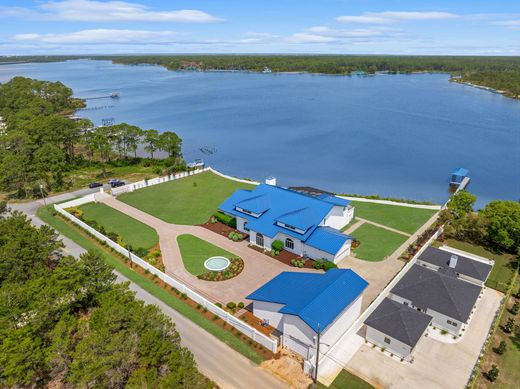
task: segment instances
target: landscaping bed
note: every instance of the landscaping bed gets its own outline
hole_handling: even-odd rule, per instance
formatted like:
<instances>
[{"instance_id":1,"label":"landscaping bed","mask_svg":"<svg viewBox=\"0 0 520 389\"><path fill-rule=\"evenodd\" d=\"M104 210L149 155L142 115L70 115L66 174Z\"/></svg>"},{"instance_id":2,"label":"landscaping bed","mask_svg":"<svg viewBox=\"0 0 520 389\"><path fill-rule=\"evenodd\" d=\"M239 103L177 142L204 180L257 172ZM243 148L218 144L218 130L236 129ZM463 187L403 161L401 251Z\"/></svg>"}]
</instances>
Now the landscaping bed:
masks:
<instances>
[{"instance_id":1,"label":"landscaping bed","mask_svg":"<svg viewBox=\"0 0 520 389\"><path fill-rule=\"evenodd\" d=\"M39 218L87 250L91 250L97 253L111 266L116 270L151 294L158 298L190 320L257 364L276 356L264 347L249 338L215 315L205 312L203 308L171 287L155 276L129 261L127 257L123 256L100 242L78 226L53 211L52 206L47 206L39 209L37 213Z\"/></svg>"},{"instance_id":2,"label":"landscaping bed","mask_svg":"<svg viewBox=\"0 0 520 389\"><path fill-rule=\"evenodd\" d=\"M249 240L249 235L248 235L233 228L225 224L218 221L214 222L211 221L211 217L210 220L205 223L200 225L201 226L218 234L227 237L232 233L241 234L243 238L242 240Z\"/></svg>"},{"instance_id":3,"label":"landscaping bed","mask_svg":"<svg viewBox=\"0 0 520 389\"><path fill-rule=\"evenodd\" d=\"M222 271L208 271L198 276L198 278L207 281L222 281L230 279L235 277L243 271L244 265L244 261L240 258L230 258L230 264L228 268Z\"/></svg>"},{"instance_id":4,"label":"landscaping bed","mask_svg":"<svg viewBox=\"0 0 520 389\"><path fill-rule=\"evenodd\" d=\"M304 263L303 268L313 269L313 260L307 258L303 258L297 255L285 250L280 251L277 255L272 255L271 252L252 244L251 243L248 247L256 251L264 254L269 257L285 264L291 267L295 265L291 264L291 260L295 259L299 261L303 259Z\"/></svg>"},{"instance_id":5,"label":"landscaping bed","mask_svg":"<svg viewBox=\"0 0 520 389\"><path fill-rule=\"evenodd\" d=\"M269 326L263 326L261 325L262 321L261 319L255 316L254 315L251 311L247 310L245 310L245 312L239 317L240 319L259 331L260 332L267 336L271 336L275 330L277 329L273 327L268 325Z\"/></svg>"}]
</instances>

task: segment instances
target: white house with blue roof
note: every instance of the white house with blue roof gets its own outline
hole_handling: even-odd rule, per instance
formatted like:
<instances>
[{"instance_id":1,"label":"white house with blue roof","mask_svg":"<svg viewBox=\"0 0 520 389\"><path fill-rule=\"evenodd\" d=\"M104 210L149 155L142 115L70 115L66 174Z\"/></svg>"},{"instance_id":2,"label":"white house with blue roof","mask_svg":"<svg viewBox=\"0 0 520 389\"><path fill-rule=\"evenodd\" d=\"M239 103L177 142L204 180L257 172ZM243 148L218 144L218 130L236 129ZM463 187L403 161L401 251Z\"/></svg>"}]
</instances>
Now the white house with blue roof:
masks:
<instances>
[{"instance_id":1,"label":"white house with blue roof","mask_svg":"<svg viewBox=\"0 0 520 389\"><path fill-rule=\"evenodd\" d=\"M320 341L330 345L335 343L360 315L362 303L362 293L369 283L350 269L332 269L323 273L283 272L249 295L246 299L253 300L253 314L257 316L282 333L282 345L301 355L308 360L315 356L317 333L320 332Z\"/></svg>"},{"instance_id":2,"label":"white house with blue roof","mask_svg":"<svg viewBox=\"0 0 520 389\"><path fill-rule=\"evenodd\" d=\"M354 217L354 208L350 205L350 201L333 195L324 193L320 195L314 196L273 185L261 184L252 190L237 190L218 208L223 212L236 218L238 230L250 235L250 243L270 250L273 241L278 240L282 242L286 250L300 256L315 259L325 259L337 263L346 256L350 254L350 248L353 238L342 233L339 229L348 224Z\"/></svg>"}]
</instances>

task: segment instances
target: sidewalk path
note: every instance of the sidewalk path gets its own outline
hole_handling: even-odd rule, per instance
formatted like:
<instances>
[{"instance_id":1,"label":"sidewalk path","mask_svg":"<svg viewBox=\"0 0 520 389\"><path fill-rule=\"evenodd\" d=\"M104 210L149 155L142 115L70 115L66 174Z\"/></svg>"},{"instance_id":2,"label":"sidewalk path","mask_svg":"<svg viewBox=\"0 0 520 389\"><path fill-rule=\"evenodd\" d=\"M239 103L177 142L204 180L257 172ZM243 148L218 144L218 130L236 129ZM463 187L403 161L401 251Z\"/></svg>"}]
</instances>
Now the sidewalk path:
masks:
<instances>
[{"instance_id":1,"label":"sidewalk path","mask_svg":"<svg viewBox=\"0 0 520 389\"><path fill-rule=\"evenodd\" d=\"M355 223L350 226L349 228L342 232L345 234L349 235L351 234L362 225L365 223L365 220L357 217Z\"/></svg>"},{"instance_id":2,"label":"sidewalk path","mask_svg":"<svg viewBox=\"0 0 520 389\"><path fill-rule=\"evenodd\" d=\"M368 223L380 228L386 229L386 230L390 231L403 235L410 237L412 235L411 234L392 228L385 225L381 224L365 219L358 217L357 218L357 219L365 223Z\"/></svg>"},{"instance_id":3,"label":"sidewalk path","mask_svg":"<svg viewBox=\"0 0 520 389\"><path fill-rule=\"evenodd\" d=\"M315 272L315 270L303 269L288 266L248 247L248 241L236 242L200 226L182 225L171 224L120 201L105 193L96 194L96 200L132 217L155 229L159 236L159 241L166 273L186 284L211 301L218 302L225 304L230 301L237 302L244 301L247 295L283 271L310 271ZM190 234L222 248L242 258L245 266L242 272L237 276L229 280L216 282L201 280L185 270L180 250L177 241L177 237L183 234Z\"/></svg>"}]
</instances>

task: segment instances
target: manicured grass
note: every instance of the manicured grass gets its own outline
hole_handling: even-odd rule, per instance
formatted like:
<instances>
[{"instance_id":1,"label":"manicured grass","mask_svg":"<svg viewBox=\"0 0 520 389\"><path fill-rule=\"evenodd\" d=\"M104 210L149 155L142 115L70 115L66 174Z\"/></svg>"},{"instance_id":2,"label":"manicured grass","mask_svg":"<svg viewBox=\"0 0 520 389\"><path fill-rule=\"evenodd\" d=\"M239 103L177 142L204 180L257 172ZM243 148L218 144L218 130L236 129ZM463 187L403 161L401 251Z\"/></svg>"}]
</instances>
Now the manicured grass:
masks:
<instances>
[{"instance_id":1,"label":"manicured grass","mask_svg":"<svg viewBox=\"0 0 520 389\"><path fill-rule=\"evenodd\" d=\"M374 387L365 381L358 377L343 369L333 382L328 388L331 389L373 389ZM319 382L318 389L326 389L327 387Z\"/></svg>"},{"instance_id":2,"label":"manicured grass","mask_svg":"<svg viewBox=\"0 0 520 389\"><path fill-rule=\"evenodd\" d=\"M119 196L118 199L132 206L168 222L177 224L194 225L205 223L216 210L220 204L239 188L252 189L254 185L242 183L224 178L211 172L205 172L169 182L152 186Z\"/></svg>"},{"instance_id":3,"label":"manicured grass","mask_svg":"<svg viewBox=\"0 0 520 389\"><path fill-rule=\"evenodd\" d=\"M512 254L504 253L495 253L481 246L470 243L458 241L453 239L448 239L444 244L454 248L487 258L496 261L485 285L505 293L514 271L511 265L512 261L516 258Z\"/></svg>"},{"instance_id":4,"label":"manicured grass","mask_svg":"<svg viewBox=\"0 0 520 389\"><path fill-rule=\"evenodd\" d=\"M353 201L352 204L355 208L355 216L399 230L407 233L412 234L431 218L436 211L427 209L414 208L403 206L381 204L365 202Z\"/></svg>"},{"instance_id":5,"label":"manicured grass","mask_svg":"<svg viewBox=\"0 0 520 389\"><path fill-rule=\"evenodd\" d=\"M258 364L263 362L264 358L230 332L222 328L215 323L205 317L183 302L171 295L163 288L159 286L149 279L125 265L117 256L103 249L97 244L81 233L80 230L68 224L63 220L57 216L53 216L53 206L41 207L37 212L37 216L62 234L81 246L85 249L98 253L110 266L136 284L165 303L172 308L226 344L252 361Z\"/></svg>"},{"instance_id":6,"label":"manicured grass","mask_svg":"<svg viewBox=\"0 0 520 389\"><path fill-rule=\"evenodd\" d=\"M187 271L196 276L202 275L208 271L204 266L204 262L209 258L215 256L223 256L229 259L238 257L225 250L199 238L189 234L179 235L177 239L181 253L183 262Z\"/></svg>"},{"instance_id":7,"label":"manicured grass","mask_svg":"<svg viewBox=\"0 0 520 389\"><path fill-rule=\"evenodd\" d=\"M406 236L366 223L355 230L352 234L361 243L359 247L353 250L356 254L356 258L372 261L379 261L383 260L397 249L407 240Z\"/></svg>"},{"instance_id":8,"label":"manicured grass","mask_svg":"<svg viewBox=\"0 0 520 389\"><path fill-rule=\"evenodd\" d=\"M125 242L131 245L134 249L140 247L147 249L151 248L157 244L159 240L157 232L153 229L137 220L104 204L98 203L88 203L78 207L82 211L84 220L94 220L108 232L114 232L121 236Z\"/></svg>"}]
</instances>

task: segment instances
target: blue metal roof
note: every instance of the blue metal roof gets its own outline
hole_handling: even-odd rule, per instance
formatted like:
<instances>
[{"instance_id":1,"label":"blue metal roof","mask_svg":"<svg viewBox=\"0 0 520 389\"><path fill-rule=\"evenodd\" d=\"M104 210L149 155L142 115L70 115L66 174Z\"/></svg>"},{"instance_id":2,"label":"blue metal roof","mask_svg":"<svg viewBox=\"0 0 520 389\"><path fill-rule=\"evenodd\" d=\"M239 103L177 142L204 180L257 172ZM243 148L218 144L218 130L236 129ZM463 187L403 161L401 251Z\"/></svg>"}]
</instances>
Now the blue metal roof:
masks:
<instances>
[{"instance_id":1,"label":"blue metal roof","mask_svg":"<svg viewBox=\"0 0 520 389\"><path fill-rule=\"evenodd\" d=\"M283 272L249 295L246 299L276 303L284 305L278 312L298 316L316 332L318 331L318 324L323 332L363 291L369 284L351 269L332 269L324 273L309 273Z\"/></svg>"},{"instance_id":2,"label":"blue metal roof","mask_svg":"<svg viewBox=\"0 0 520 389\"><path fill-rule=\"evenodd\" d=\"M247 219L247 227L253 231L260 233L273 239L279 232L296 238L327 253L336 254L345 241L352 238L338 231L331 228L318 227L323 220L334 206L345 206L349 204L348 200L342 199L329 195L324 199L303 194L292 190L270 185L261 184L252 190L238 190L229 197L225 202L220 205L219 209L225 213ZM236 206L262 216L257 217L237 210ZM278 222L297 228L300 232L280 226ZM316 231L317 235L310 240Z\"/></svg>"},{"instance_id":3,"label":"blue metal roof","mask_svg":"<svg viewBox=\"0 0 520 389\"><path fill-rule=\"evenodd\" d=\"M331 227L321 226L322 227L317 227L314 231L309 237L305 243L313 247L315 247L321 250L334 255L337 253L347 240L351 240L355 239Z\"/></svg>"},{"instance_id":4,"label":"blue metal roof","mask_svg":"<svg viewBox=\"0 0 520 389\"><path fill-rule=\"evenodd\" d=\"M464 176L468 176L469 171L468 170L464 168L458 167L457 169L456 167L452 173L452 175L466 177Z\"/></svg>"},{"instance_id":5,"label":"blue metal roof","mask_svg":"<svg viewBox=\"0 0 520 389\"><path fill-rule=\"evenodd\" d=\"M324 201L325 201L335 205L342 206L346 206L352 201L342 198L333 195L325 194L325 193L318 196L316 197Z\"/></svg>"}]
</instances>

